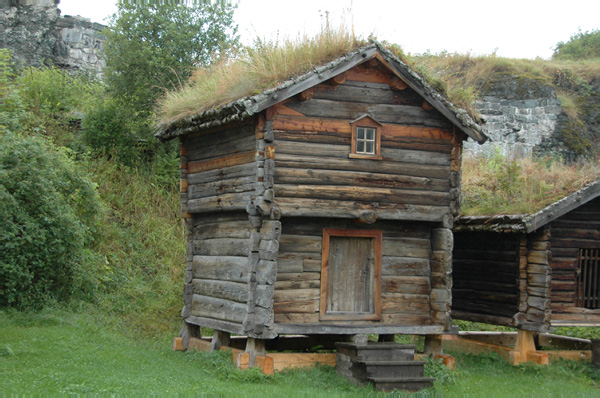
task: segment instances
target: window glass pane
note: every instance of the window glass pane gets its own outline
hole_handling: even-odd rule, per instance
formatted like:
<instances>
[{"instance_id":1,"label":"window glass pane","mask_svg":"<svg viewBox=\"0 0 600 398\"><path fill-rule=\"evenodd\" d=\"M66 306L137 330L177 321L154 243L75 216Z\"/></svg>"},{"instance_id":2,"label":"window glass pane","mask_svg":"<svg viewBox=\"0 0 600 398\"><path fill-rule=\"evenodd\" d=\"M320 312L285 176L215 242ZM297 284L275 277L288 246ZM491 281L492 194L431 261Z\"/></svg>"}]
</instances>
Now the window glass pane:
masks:
<instances>
[{"instance_id":1,"label":"window glass pane","mask_svg":"<svg viewBox=\"0 0 600 398\"><path fill-rule=\"evenodd\" d=\"M373 140L373 137L374 129L366 129L366 138L369 140Z\"/></svg>"},{"instance_id":2,"label":"window glass pane","mask_svg":"<svg viewBox=\"0 0 600 398\"><path fill-rule=\"evenodd\" d=\"M364 146L365 142L363 141L357 141L357 149L356 149L358 153L364 153Z\"/></svg>"},{"instance_id":3,"label":"window glass pane","mask_svg":"<svg viewBox=\"0 0 600 398\"><path fill-rule=\"evenodd\" d=\"M365 131L365 129L363 128L357 128L357 138L360 139L364 139Z\"/></svg>"},{"instance_id":4,"label":"window glass pane","mask_svg":"<svg viewBox=\"0 0 600 398\"><path fill-rule=\"evenodd\" d=\"M372 142L366 142L366 153L374 154L374 143Z\"/></svg>"}]
</instances>

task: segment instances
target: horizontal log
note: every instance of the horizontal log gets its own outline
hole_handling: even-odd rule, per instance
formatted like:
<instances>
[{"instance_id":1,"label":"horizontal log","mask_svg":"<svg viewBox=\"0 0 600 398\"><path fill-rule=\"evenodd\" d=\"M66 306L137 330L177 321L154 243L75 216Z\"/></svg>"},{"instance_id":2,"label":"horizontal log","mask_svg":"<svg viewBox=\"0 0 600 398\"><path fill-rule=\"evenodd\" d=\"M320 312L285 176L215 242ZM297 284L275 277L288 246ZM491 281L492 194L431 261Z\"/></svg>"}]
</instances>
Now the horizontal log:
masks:
<instances>
[{"instance_id":1,"label":"horizontal log","mask_svg":"<svg viewBox=\"0 0 600 398\"><path fill-rule=\"evenodd\" d=\"M242 323L246 317L247 311L247 304L243 304L227 300L212 297L202 296L198 294L193 294L191 312L192 316L211 318L237 323Z\"/></svg>"},{"instance_id":2,"label":"horizontal log","mask_svg":"<svg viewBox=\"0 0 600 398\"><path fill-rule=\"evenodd\" d=\"M429 261L425 258L424 258L390 256L383 255L382 259L382 276L429 276L430 272Z\"/></svg>"},{"instance_id":3,"label":"horizontal log","mask_svg":"<svg viewBox=\"0 0 600 398\"><path fill-rule=\"evenodd\" d=\"M245 210L254 192L245 192L243 193L238 193L226 194L204 198L194 199L188 201L187 205L189 214L212 212L221 210L226 211Z\"/></svg>"},{"instance_id":4,"label":"horizontal log","mask_svg":"<svg viewBox=\"0 0 600 398\"><path fill-rule=\"evenodd\" d=\"M182 138L182 143L185 147L189 157L191 152L200 152L210 146L226 146L230 143L239 141L241 139L255 137L255 123L251 121L251 122L243 125L233 126L223 129L222 128L217 131L203 131L202 134L188 134Z\"/></svg>"},{"instance_id":5,"label":"horizontal log","mask_svg":"<svg viewBox=\"0 0 600 398\"><path fill-rule=\"evenodd\" d=\"M320 280L295 281L294 280L286 281L281 281L277 280L275 284L275 290L284 290L305 289L320 288Z\"/></svg>"},{"instance_id":6,"label":"horizontal log","mask_svg":"<svg viewBox=\"0 0 600 398\"><path fill-rule=\"evenodd\" d=\"M433 323L430 314L414 313L406 313L402 314L394 313L383 313L381 319L381 324L400 325L416 325L430 325Z\"/></svg>"},{"instance_id":7,"label":"horizontal log","mask_svg":"<svg viewBox=\"0 0 600 398\"><path fill-rule=\"evenodd\" d=\"M417 164L409 162L385 161L376 161L365 159L350 159L341 157L337 158L326 156L311 156L312 154L302 155L294 154L278 153L275 160L276 169L282 167L308 169L342 170L349 171L370 172L429 178L444 179L448 179L450 174L450 169L442 165L435 165Z\"/></svg>"},{"instance_id":8,"label":"horizontal log","mask_svg":"<svg viewBox=\"0 0 600 398\"><path fill-rule=\"evenodd\" d=\"M384 293L381 298L382 314L403 313L427 313L431 310L430 306L429 295L415 294Z\"/></svg>"},{"instance_id":9,"label":"horizontal log","mask_svg":"<svg viewBox=\"0 0 600 398\"><path fill-rule=\"evenodd\" d=\"M287 106L309 117L322 117L352 120L356 119L359 115L368 114L380 123L399 124L435 127L448 128L451 126L449 121L437 113L425 111L419 107L404 105L376 104L369 104L316 99L300 102L289 102Z\"/></svg>"},{"instance_id":10,"label":"horizontal log","mask_svg":"<svg viewBox=\"0 0 600 398\"><path fill-rule=\"evenodd\" d=\"M321 253L322 249L322 236L312 236L296 235L282 234L279 240L280 247L280 251L285 253L289 252L304 253Z\"/></svg>"},{"instance_id":11,"label":"horizontal log","mask_svg":"<svg viewBox=\"0 0 600 398\"><path fill-rule=\"evenodd\" d=\"M249 176L247 177L243 177L231 179L224 179L217 181L208 183L188 185L188 199L194 199L220 195L223 194L249 192L254 192L256 188L256 176Z\"/></svg>"},{"instance_id":12,"label":"horizontal log","mask_svg":"<svg viewBox=\"0 0 600 398\"><path fill-rule=\"evenodd\" d=\"M293 313L315 313L319 311L319 300L298 300L279 301L275 300L273 305L273 309L275 314L286 313L290 312Z\"/></svg>"},{"instance_id":13,"label":"horizontal log","mask_svg":"<svg viewBox=\"0 0 600 398\"><path fill-rule=\"evenodd\" d=\"M321 276L320 272L304 272L302 273L278 273L277 277L277 281L309 281L320 280L320 276Z\"/></svg>"},{"instance_id":14,"label":"horizontal log","mask_svg":"<svg viewBox=\"0 0 600 398\"><path fill-rule=\"evenodd\" d=\"M563 258L565 257L558 258L553 256L553 257L550 263L551 267L553 271L560 270L574 270L578 267L578 263L576 258Z\"/></svg>"},{"instance_id":15,"label":"horizontal log","mask_svg":"<svg viewBox=\"0 0 600 398\"><path fill-rule=\"evenodd\" d=\"M365 224L352 220L339 218L303 217L287 217L282 220L282 225L283 233L293 235L303 235L322 236L323 228L346 229L351 229L382 230L384 237L420 238L429 240L431 235L431 225L427 223L408 221L382 220L378 220L373 224Z\"/></svg>"},{"instance_id":16,"label":"horizontal log","mask_svg":"<svg viewBox=\"0 0 600 398\"><path fill-rule=\"evenodd\" d=\"M430 293L431 289L429 277L398 277L384 276L382 279L382 293L392 293L426 295Z\"/></svg>"},{"instance_id":17,"label":"horizontal log","mask_svg":"<svg viewBox=\"0 0 600 398\"><path fill-rule=\"evenodd\" d=\"M427 190L448 192L450 188L448 179L439 179L391 174L337 170L304 169L281 167L276 167L275 172L275 184L303 184L326 185L334 186L338 185L364 187L378 187L396 189L408 189Z\"/></svg>"},{"instance_id":18,"label":"horizontal log","mask_svg":"<svg viewBox=\"0 0 600 398\"><path fill-rule=\"evenodd\" d=\"M553 240L553 246L564 248L577 248L575 249L584 248L591 248L595 249L600 248L600 240L596 239L571 238L563 237L563 238Z\"/></svg>"},{"instance_id":19,"label":"horizontal log","mask_svg":"<svg viewBox=\"0 0 600 398\"><path fill-rule=\"evenodd\" d=\"M237 154L224 156L202 161L188 162L188 173L196 173L210 170L221 169L221 168L239 165L255 162L257 158L257 152L253 150Z\"/></svg>"},{"instance_id":20,"label":"horizontal log","mask_svg":"<svg viewBox=\"0 0 600 398\"><path fill-rule=\"evenodd\" d=\"M185 318L185 322L191 324L213 329L227 332L237 334L245 334L243 327L241 324L220 320L211 318L194 316L191 315Z\"/></svg>"},{"instance_id":21,"label":"horizontal log","mask_svg":"<svg viewBox=\"0 0 600 398\"><path fill-rule=\"evenodd\" d=\"M219 181L225 179L232 179L252 176L256 176L257 168L257 164L254 160L253 162L239 165L220 168L203 172L191 173L187 175L188 184L201 184Z\"/></svg>"},{"instance_id":22,"label":"horizontal log","mask_svg":"<svg viewBox=\"0 0 600 398\"><path fill-rule=\"evenodd\" d=\"M249 295L249 287L247 283L238 283L225 281L211 280L193 279L192 281L193 293L198 295L224 299L227 300L242 303L247 303Z\"/></svg>"},{"instance_id":23,"label":"horizontal log","mask_svg":"<svg viewBox=\"0 0 600 398\"><path fill-rule=\"evenodd\" d=\"M292 313L287 312L283 313L275 313L274 319L275 323L289 324L293 324L297 323L300 324L304 324L319 323L319 315L317 312L309 313Z\"/></svg>"},{"instance_id":24,"label":"horizontal log","mask_svg":"<svg viewBox=\"0 0 600 398\"><path fill-rule=\"evenodd\" d=\"M203 256L195 255L193 257L192 268L193 278L200 279L218 280L244 283L248 281L249 266L247 257L225 257Z\"/></svg>"},{"instance_id":25,"label":"horizontal log","mask_svg":"<svg viewBox=\"0 0 600 398\"><path fill-rule=\"evenodd\" d=\"M197 240L225 238L229 238L246 239L250 238L251 227L246 213L243 220L235 221L225 221L217 223L202 223L195 226L192 232L192 239Z\"/></svg>"},{"instance_id":26,"label":"horizontal log","mask_svg":"<svg viewBox=\"0 0 600 398\"><path fill-rule=\"evenodd\" d=\"M448 206L449 202L449 193L443 192L393 189L387 188L340 186L279 184L275 186L275 194L277 198L309 198L331 200L360 201L367 202L393 203L414 204L438 206Z\"/></svg>"},{"instance_id":27,"label":"horizontal log","mask_svg":"<svg viewBox=\"0 0 600 398\"><path fill-rule=\"evenodd\" d=\"M281 210L283 217L293 217L297 216L308 217L337 217L358 219L366 211L374 212L378 220L382 219L386 219L441 222L448 213L448 206L434 206L410 204L405 204L367 203L352 201L326 200L303 198L285 198L278 197L275 202Z\"/></svg>"},{"instance_id":28,"label":"horizontal log","mask_svg":"<svg viewBox=\"0 0 600 398\"><path fill-rule=\"evenodd\" d=\"M209 256L238 256L243 257L249 255L251 248L251 243L249 239L225 238L220 238L216 239L193 240L194 254Z\"/></svg>"},{"instance_id":29,"label":"horizontal log","mask_svg":"<svg viewBox=\"0 0 600 398\"><path fill-rule=\"evenodd\" d=\"M188 148L188 160L193 161L204 160L217 157L225 156L233 154L255 150L256 146L256 139L254 133L251 135L238 136L225 141L220 137L208 137L202 140L203 144Z\"/></svg>"},{"instance_id":30,"label":"horizontal log","mask_svg":"<svg viewBox=\"0 0 600 398\"><path fill-rule=\"evenodd\" d=\"M314 98L342 101L370 103L376 104L380 103L391 104L396 104L396 93L392 91L387 84L379 83L366 83L362 86L351 84L340 84L335 86L327 85L329 86L321 85L317 86L314 94Z\"/></svg>"},{"instance_id":31,"label":"horizontal log","mask_svg":"<svg viewBox=\"0 0 600 398\"><path fill-rule=\"evenodd\" d=\"M287 324L283 323L274 325L273 331L280 334L364 334L368 333L377 334L420 334L424 335L431 334L441 334L444 330L444 325L433 325L429 324L423 325L417 325L409 320L405 322L396 323L388 322L392 324L383 324L383 320L377 323L371 322L363 322L360 324L347 324L346 322L338 324ZM421 322L426 321L423 319L417 319Z\"/></svg>"},{"instance_id":32,"label":"horizontal log","mask_svg":"<svg viewBox=\"0 0 600 398\"><path fill-rule=\"evenodd\" d=\"M382 244L382 256L405 257L411 257L424 259L428 259L431 255L430 242L429 240L410 238L384 238Z\"/></svg>"},{"instance_id":33,"label":"horizontal log","mask_svg":"<svg viewBox=\"0 0 600 398\"><path fill-rule=\"evenodd\" d=\"M474 313L466 312L468 311L459 311L452 309L452 317L455 319L465 320L473 322L478 322L513 327L514 325L512 317L504 317Z\"/></svg>"}]
</instances>

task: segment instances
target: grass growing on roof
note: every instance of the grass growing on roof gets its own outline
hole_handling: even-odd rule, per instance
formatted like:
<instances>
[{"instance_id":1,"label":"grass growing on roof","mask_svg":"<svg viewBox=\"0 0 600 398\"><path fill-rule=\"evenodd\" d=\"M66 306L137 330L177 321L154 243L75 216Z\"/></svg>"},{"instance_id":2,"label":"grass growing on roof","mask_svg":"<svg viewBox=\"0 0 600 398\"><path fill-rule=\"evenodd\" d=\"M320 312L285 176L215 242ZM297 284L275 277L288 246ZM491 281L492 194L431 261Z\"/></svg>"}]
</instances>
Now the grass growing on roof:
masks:
<instances>
[{"instance_id":1,"label":"grass growing on roof","mask_svg":"<svg viewBox=\"0 0 600 398\"><path fill-rule=\"evenodd\" d=\"M277 42L257 40L252 48L247 48L234 59L224 59L207 69L198 69L184 87L180 90L167 93L159 102L158 117L165 124L244 97L254 95L294 77L300 76L316 66L322 65L358 48L365 45L366 41L357 37L344 26L337 29L329 28L322 31L315 37L301 36L294 40L288 39Z\"/></svg>"},{"instance_id":2,"label":"grass growing on roof","mask_svg":"<svg viewBox=\"0 0 600 398\"><path fill-rule=\"evenodd\" d=\"M600 177L600 167L596 161L589 160L567 165L552 158L511 160L499 153L489 157L482 157L468 156L463 159L462 178L462 215L468 215L532 214L562 198L582 188Z\"/></svg>"}]
</instances>

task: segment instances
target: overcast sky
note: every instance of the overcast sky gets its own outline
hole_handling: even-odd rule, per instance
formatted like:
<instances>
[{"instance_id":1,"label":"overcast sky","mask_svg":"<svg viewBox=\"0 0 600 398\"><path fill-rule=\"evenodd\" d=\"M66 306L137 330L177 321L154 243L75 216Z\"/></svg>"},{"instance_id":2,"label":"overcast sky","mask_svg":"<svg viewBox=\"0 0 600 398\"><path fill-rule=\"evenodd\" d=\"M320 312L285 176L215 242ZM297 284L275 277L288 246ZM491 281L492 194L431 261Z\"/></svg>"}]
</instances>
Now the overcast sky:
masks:
<instances>
[{"instance_id":1,"label":"overcast sky","mask_svg":"<svg viewBox=\"0 0 600 398\"><path fill-rule=\"evenodd\" d=\"M483 55L495 52L499 56L514 58L549 58L557 42L566 41L579 30L588 31L600 28L600 0L503 0L499 1L471 0L306 0L295 2L287 0L240 0L235 15L242 41L248 44L257 36L267 40L279 37L294 37L302 33L315 34L325 21L324 13L329 12L329 19L334 26L342 22L354 27L356 33L365 37L372 34L379 40L400 44L405 52L415 53L447 51ZM106 24L106 18L116 11L116 0L61 0L59 6L63 15L79 15Z\"/></svg>"}]
</instances>

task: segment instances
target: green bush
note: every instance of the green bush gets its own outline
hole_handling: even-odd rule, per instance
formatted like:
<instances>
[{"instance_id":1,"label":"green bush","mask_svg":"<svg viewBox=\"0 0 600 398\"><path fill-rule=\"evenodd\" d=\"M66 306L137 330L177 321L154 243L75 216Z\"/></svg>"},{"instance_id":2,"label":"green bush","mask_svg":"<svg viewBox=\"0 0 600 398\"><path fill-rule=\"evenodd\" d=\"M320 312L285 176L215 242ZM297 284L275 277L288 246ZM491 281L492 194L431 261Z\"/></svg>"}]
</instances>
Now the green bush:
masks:
<instances>
[{"instance_id":1,"label":"green bush","mask_svg":"<svg viewBox=\"0 0 600 398\"><path fill-rule=\"evenodd\" d=\"M137 138L136 130L144 129L137 120L139 120L129 109L116 100L107 96L100 98L91 105L83 119L82 124L82 130L85 142L94 153L117 157L122 162L129 165L133 165L141 158L144 151L144 147L147 142Z\"/></svg>"},{"instance_id":2,"label":"green bush","mask_svg":"<svg viewBox=\"0 0 600 398\"><path fill-rule=\"evenodd\" d=\"M64 151L59 150L47 140L7 132L0 136L0 203L0 271L0 305L21 308L41 308L51 300L65 301L77 293L88 297L94 292L95 284L94 270L89 267L95 255L88 248L93 239L100 203L94 186Z\"/></svg>"},{"instance_id":3,"label":"green bush","mask_svg":"<svg viewBox=\"0 0 600 398\"><path fill-rule=\"evenodd\" d=\"M580 31L572 36L566 43L562 42L557 43L552 58L557 59L576 60L598 58L600 57L600 30L593 30L584 32Z\"/></svg>"}]
</instances>

